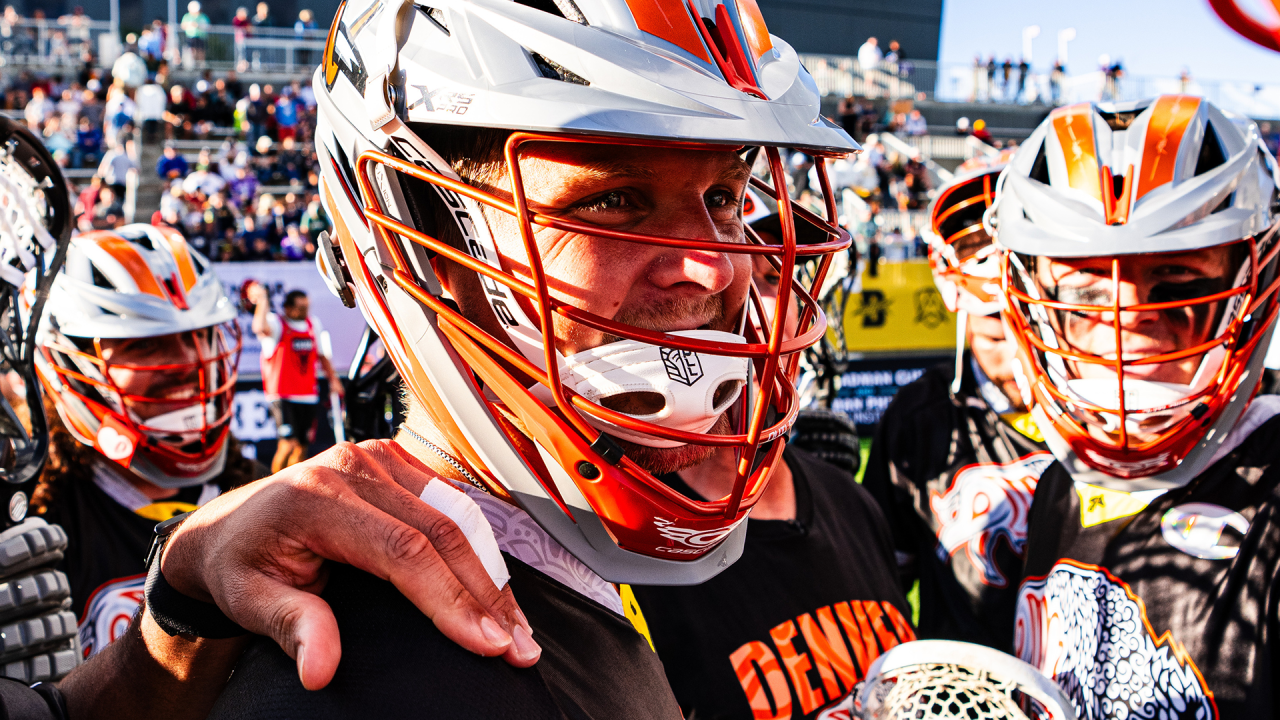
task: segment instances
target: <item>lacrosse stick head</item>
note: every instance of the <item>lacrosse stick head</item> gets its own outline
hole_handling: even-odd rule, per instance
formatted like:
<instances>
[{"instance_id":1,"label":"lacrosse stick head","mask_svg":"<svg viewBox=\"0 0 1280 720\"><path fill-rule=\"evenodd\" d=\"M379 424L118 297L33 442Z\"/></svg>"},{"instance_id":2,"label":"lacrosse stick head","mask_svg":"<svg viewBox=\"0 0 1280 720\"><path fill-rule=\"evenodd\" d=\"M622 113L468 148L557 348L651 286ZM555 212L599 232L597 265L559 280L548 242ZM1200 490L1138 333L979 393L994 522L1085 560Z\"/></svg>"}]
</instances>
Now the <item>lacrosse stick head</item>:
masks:
<instances>
[{"instance_id":1,"label":"lacrosse stick head","mask_svg":"<svg viewBox=\"0 0 1280 720\"><path fill-rule=\"evenodd\" d=\"M35 135L20 123L0 116L0 331L0 383L5 391L0 394L0 528L24 520L31 485L39 475L48 453L48 429L40 394L40 385L33 368L35 335L52 280L65 257L72 229L71 206L66 182L55 160ZM33 274L35 292L29 295L26 307L19 308L20 291L28 273ZM23 423L14 405L25 401L29 427Z\"/></svg>"},{"instance_id":2,"label":"lacrosse stick head","mask_svg":"<svg viewBox=\"0 0 1280 720\"><path fill-rule=\"evenodd\" d=\"M902 644L884 653L871 665L864 683L859 687L854 703L854 716L866 720L902 720L920 718L940 720L1077 720L1073 707L1054 682L1028 663L994 649L970 643L940 640L922 640Z\"/></svg>"}]
</instances>

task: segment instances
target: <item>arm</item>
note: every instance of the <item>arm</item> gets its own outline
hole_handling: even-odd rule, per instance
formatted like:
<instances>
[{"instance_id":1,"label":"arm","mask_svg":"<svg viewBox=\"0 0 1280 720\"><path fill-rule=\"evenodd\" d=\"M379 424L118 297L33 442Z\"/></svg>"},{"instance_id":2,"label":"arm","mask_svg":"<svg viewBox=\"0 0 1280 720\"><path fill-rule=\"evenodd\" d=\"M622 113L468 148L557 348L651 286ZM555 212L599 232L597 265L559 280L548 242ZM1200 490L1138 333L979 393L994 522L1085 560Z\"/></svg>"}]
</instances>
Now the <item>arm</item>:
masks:
<instances>
[{"instance_id":1,"label":"arm","mask_svg":"<svg viewBox=\"0 0 1280 720\"><path fill-rule=\"evenodd\" d=\"M270 309L269 295L264 287L256 283L249 289L249 299L255 303L254 315L251 327L255 335L259 337L270 337L271 333L267 319Z\"/></svg>"},{"instance_id":2,"label":"arm","mask_svg":"<svg viewBox=\"0 0 1280 720\"><path fill-rule=\"evenodd\" d=\"M523 667L534 665L541 653L509 588L497 589L459 528L417 496L434 475L390 440L355 445L346 443L275 475L227 493L200 508L171 536L159 561L166 580L181 593L216 605L245 629L271 637L296 661L302 685L312 690L325 687L334 676L341 653L339 630L329 606L317 594L324 588L326 560L348 563L390 581L449 637L472 652ZM126 634L59 684L73 717L203 717L215 701L243 650L246 639L208 640L169 636L144 612Z\"/></svg>"}]
</instances>

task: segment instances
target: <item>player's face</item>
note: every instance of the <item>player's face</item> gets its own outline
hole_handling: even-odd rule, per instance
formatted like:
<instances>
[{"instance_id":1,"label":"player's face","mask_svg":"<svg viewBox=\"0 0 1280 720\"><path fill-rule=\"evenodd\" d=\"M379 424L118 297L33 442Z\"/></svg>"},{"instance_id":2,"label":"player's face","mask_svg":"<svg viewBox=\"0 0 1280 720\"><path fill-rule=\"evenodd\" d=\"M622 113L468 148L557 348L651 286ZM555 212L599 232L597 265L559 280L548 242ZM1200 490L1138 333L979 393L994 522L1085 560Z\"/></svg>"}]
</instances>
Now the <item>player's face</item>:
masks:
<instances>
[{"instance_id":1,"label":"player's face","mask_svg":"<svg viewBox=\"0 0 1280 720\"><path fill-rule=\"evenodd\" d=\"M1120 306L1190 300L1230 289L1235 281L1237 248L1220 247L1186 252L1125 256L1121 258L1119 288L1113 280L1112 257L1055 259L1038 257L1036 267L1037 282L1047 297L1065 303L1111 307L1118 300ZM1152 381L1186 384L1191 381L1201 362L1202 354L1171 362L1132 366L1129 362L1192 347L1208 340L1216 328L1225 302L1211 302L1159 310L1119 312L1119 334L1115 326L1115 312L1052 312L1058 332L1073 350L1114 361L1120 342L1120 356L1126 363L1126 376ZM1114 378L1114 368L1100 364L1068 362L1079 378Z\"/></svg>"},{"instance_id":2,"label":"player's face","mask_svg":"<svg viewBox=\"0 0 1280 720\"><path fill-rule=\"evenodd\" d=\"M776 307L776 302L782 283L782 278L780 272L762 256L756 256L752 259L753 265L753 278L755 286L760 294L763 304L771 319ZM784 321L784 336L788 338L794 337L797 331L799 323L798 305L794 301L788 304L787 315ZM760 233L761 240L768 244L780 244L779 240L768 233Z\"/></svg>"},{"instance_id":3,"label":"player's face","mask_svg":"<svg viewBox=\"0 0 1280 720\"><path fill-rule=\"evenodd\" d=\"M129 402L130 409L142 421L189 405L197 399L200 389L200 358L208 359L214 356L212 327L195 331L154 337L102 340L102 356L109 366L110 377L123 396L155 398L162 402Z\"/></svg>"},{"instance_id":4,"label":"player's face","mask_svg":"<svg viewBox=\"0 0 1280 720\"><path fill-rule=\"evenodd\" d=\"M289 319L296 320L302 320L307 318L309 314L309 299L305 297L298 297L291 306L285 309L285 314Z\"/></svg>"},{"instance_id":5,"label":"player's face","mask_svg":"<svg viewBox=\"0 0 1280 720\"><path fill-rule=\"evenodd\" d=\"M1021 406L1021 395L1014 377L1014 367L1017 344L1006 336L1004 325L998 314L990 316L969 316L968 321L968 340L973 356L985 375L998 386L1008 399L1016 406Z\"/></svg>"},{"instance_id":6,"label":"player's face","mask_svg":"<svg viewBox=\"0 0 1280 720\"><path fill-rule=\"evenodd\" d=\"M750 171L736 153L555 143L531 147L521 155L520 167L530 208L549 215L614 230L648 235L738 243L746 242L740 208ZM706 329L734 332L750 286L753 261L746 255L666 248L540 227L534 234L552 297L586 311L628 325L659 331ZM711 448L692 446L660 450L625 443L629 454L653 473L669 472L702 461ZM514 275L529 279L517 222L506 214L489 214L499 251ZM567 356L613 341L617 338L557 316L555 320L556 347ZM611 398L610 408L624 412L644 413L642 393ZM728 432L728 422L724 417L712 432Z\"/></svg>"}]
</instances>

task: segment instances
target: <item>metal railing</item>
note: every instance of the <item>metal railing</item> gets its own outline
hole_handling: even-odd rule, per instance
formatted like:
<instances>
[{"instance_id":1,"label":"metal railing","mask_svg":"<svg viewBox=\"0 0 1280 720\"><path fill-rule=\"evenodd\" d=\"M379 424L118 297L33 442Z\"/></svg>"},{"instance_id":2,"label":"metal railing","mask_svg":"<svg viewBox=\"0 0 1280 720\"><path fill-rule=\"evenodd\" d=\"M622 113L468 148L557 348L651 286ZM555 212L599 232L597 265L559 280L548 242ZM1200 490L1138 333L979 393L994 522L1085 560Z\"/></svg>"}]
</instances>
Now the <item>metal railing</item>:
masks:
<instances>
[{"instance_id":1,"label":"metal railing","mask_svg":"<svg viewBox=\"0 0 1280 720\"><path fill-rule=\"evenodd\" d=\"M82 55L87 50L99 58L117 46L109 22L89 19L85 16L68 16L56 19L20 19L14 22L5 21L0 15L0 65L23 65L46 68L76 66L82 62Z\"/></svg>"},{"instance_id":2,"label":"metal railing","mask_svg":"<svg viewBox=\"0 0 1280 720\"><path fill-rule=\"evenodd\" d=\"M189 38L177 25L169 26L170 41L158 57L168 59L175 70L232 70L265 73L308 74L320 63L327 31L323 29L306 30L300 33L291 28L254 28L245 32L228 25L210 25L199 39ZM144 50L123 47L109 22L87 19L75 20L68 16L60 19L20 19L11 23L0 18L0 65L51 68L78 66L85 51L91 51L100 65L110 65L122 51L128 49L143 54Z\"/></svg>"},{"instance_id":3,"label":"metal railing","mask_svg":"<svg viewBox=\"0 0 1280 720\"><path fill-rule=\"evenodd\" d=\"M1002 104L1035 104L1048 105L1090 101L1121 101L1136 100L1166 93L1184 93L1202 96L1223 108L1255 118L1280 118L1280 83L1272 82L1197 79L1189 77L1134 76L1126 74L1116 76L1097 70L1069 75L1033 68L1022 79L1015 67L1006 83L1002 67L989 79L986 68L964 63L944 63L911 60L880 64L867 71L851 56L802 54L800 58L823 95L839 97L851 96L890 100L905 99Z\"/></svg>"},{"instance_id":4,"label":"metal railing","mask_svg":"<svg viewBox=\"0 0 1280 720\"><path fill-rule=\"evenodd\" d=\"M239 31L230 26L211 26L198 44L181 31L177 32L176 67L188 70L197 69L230 70L258 72L309 73L320 63L326 39L326 30L307 30L299 34L288 28L256 28L251 31Z\"/></svg>"}]
</instances>

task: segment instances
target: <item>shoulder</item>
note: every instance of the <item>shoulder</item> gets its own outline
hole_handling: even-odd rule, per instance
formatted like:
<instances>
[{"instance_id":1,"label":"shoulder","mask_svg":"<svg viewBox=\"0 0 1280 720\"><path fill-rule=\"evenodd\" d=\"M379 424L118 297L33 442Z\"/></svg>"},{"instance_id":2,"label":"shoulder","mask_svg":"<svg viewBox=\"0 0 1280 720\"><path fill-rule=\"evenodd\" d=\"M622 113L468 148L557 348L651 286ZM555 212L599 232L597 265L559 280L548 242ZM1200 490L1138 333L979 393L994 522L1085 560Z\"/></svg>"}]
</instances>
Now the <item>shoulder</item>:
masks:
<instances>
[{"instance_id":1,"label":"shoulder","mask_svg":"<svg viewBox=\"0 0 1280 720\"><path fill-rule=\"evenodd\" d=\"M853 518L867 517L871 522L881 523L885 521L878 505L870 493L848 472L824 461L811 453L789 446L786 451L789 459L799 469L813 496L815 509L826 508L836 509L843 515Z\"/></svg>"}]
</instances>

